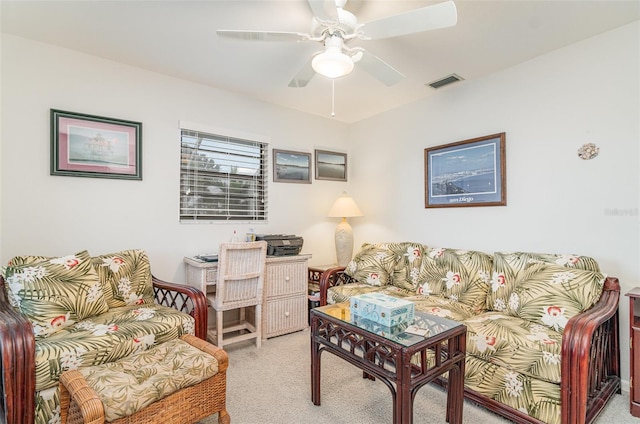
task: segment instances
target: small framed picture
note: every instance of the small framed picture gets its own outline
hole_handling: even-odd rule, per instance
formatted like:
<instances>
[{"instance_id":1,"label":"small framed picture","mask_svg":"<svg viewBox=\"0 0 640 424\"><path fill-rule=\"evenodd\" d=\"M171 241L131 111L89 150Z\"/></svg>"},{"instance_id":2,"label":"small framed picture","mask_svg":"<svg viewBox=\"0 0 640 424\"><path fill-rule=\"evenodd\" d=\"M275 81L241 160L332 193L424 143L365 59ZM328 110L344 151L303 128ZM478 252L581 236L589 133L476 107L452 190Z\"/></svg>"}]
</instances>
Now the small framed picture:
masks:
<instances>
[{"instance_id":1,"label":"small framed picture","mask_svg":"<svg viewBox=\"0 0 640 424\"><path fill-rule=\"evenodd\" d=\"M431 208L480 206L506 206L506 176L505 133L500 133L424 149L425 181L425 208Z\"/></svg>"},{"instance_id":2,"label":"small framed picture","mask_svg":"<svg viewBox=\"0 0 640 424\"><path fill-rule=\"evenodd\" d=\"M311 184L311 154L309 153L273 149L274 182L301 183Z\"/></svg>"},{"instance_id":3,"label":"small framed picture","mask_svg":"<svg viewBox=\"0 0 640 424\"><path fill-rule=\"evenodd\" d=\"M131 121L97 116L51 109L51 175L142 180L142 123Z\"/></svg>"},{"instance_id":4,"label":"small framed picture","mask_svg":"<svg viewBox=\"0 0 640 424\"><path fill-rule=\"evenodd\" d=\"M315 179L320 180L347 181L347 155L348 154L321 150L315 150Z\"/></svg>"}]
</instances>

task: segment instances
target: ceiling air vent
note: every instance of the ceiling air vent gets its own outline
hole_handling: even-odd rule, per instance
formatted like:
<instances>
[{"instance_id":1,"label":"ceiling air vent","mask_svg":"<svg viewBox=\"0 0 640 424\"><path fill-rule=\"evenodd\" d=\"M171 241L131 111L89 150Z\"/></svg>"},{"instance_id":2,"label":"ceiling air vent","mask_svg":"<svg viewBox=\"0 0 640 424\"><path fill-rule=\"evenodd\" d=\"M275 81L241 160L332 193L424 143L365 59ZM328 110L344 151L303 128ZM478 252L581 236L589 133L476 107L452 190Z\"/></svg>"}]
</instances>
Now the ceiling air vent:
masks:
<instances>
[{"instance_id":1,"label":"ceiling air vent","mask_svg":"<svg viewBox=\"0 0 640 424\"><path fill-rule=\"evenodd\" d=\"M432 88L437 89L442 87L459 81L464 80L465 79L455 74L450 75L435 81L425 84Z\"/></svg>"}]
</instances>

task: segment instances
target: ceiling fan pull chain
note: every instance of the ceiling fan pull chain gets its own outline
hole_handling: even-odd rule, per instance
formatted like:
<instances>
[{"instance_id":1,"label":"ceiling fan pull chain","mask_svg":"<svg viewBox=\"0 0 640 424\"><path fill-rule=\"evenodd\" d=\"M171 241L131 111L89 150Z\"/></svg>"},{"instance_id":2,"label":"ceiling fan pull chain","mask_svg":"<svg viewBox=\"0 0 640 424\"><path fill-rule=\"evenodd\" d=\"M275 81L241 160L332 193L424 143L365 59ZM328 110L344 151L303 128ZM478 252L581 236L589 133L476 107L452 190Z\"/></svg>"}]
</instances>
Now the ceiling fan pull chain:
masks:
<instances>
[{"instance_id":1,"label":"ceiling fan pull chain","mask_svg":"<svg viewBox=\"0 0 640 424\"><path fill-rule=\"evenodd\" d=\"M331 116L334 117L335 117L335 79L332 79L332 107Z\"/></svg>"}]
</instances>

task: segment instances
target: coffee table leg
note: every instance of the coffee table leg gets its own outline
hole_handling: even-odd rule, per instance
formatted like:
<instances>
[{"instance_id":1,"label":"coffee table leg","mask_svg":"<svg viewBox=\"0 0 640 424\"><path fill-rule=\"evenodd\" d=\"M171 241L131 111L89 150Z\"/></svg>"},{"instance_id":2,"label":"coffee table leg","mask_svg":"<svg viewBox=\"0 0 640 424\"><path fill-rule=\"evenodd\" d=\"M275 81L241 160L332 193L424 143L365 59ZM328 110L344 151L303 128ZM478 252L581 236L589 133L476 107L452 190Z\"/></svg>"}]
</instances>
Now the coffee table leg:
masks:
<instances>
[{"instance_id":1,"label":"coffee table leg","mask_svg":"<svg viewBox=\"0 0 640 424\"><path fill-rule=\"evenodd\" d=\"M396 403L394 406L394 415L393 424L412 424L413 415L412 406L412 402L411 393L408 387L400 386L397 391L396 396Z\"/></svg>"},{"instance_id":2,"label":"coffee table leg","mask_svg":"<svg viewBox=\"0 0 640 424\"><path fill-rule=\"evenodd\" d=\"M375 376L371 374L370 374L363 370L363 377L364 379L368 379L373 381L375 380ZM371 352L373 345L373 343L367 341L364 344L365 351L367 352ZM375 361L374 360L374 355L373 353L369 353L367 356L367 360L371 362Z\"/></svg>"},{"instance_id":3,"label":"coffee table leg","mask_svg":"<svg viewBox=\"0 0 640 424\"><path fill-rule=\"evenodd\" d=\"M394 406L394 423L399 424L412 424L413 418L413 398L411 392L411 355L407 354L407 352L402 352L402 357L398 364L396 380L396 403Z\"/></svg>"},{"instance_id":4,"label":"coffee table leg","mask_svg":"<svg viewBox=\"0 0 640 424\"><path fill-rule=\"evenodd\" d=\"M449 371L449 381L447 393L447 421L451 424L461 424L462 420L464 389L463 383L461 387L462 379L460 369L456 367Z\"/></svg>"},{"instance_id":5,"label":"coffee table leg","mask_svg":"<svg viewBox=\"0 0 640 424\"><path fill-rule=\"evenodd\" d=\"M320 346L316 339L317 327L317 319L312 319L311 338L311 385L312 401L314 405L320 405L320 375L321 371L320 364L320 354L319 350Z\"/></svg>"},{"instance_id":6,"label":"coffee table leg","mask_svg":"<svg viewBox=\"0 0 640 424\"><path fill-rule=\"evenodd\" d=\"M463 416L464 396L464 378L465 360L463 356L456 366L449 371L447 397L447 407L446 420L451 424L461 424ZM466 335L463 334L450 340L452 352L458 352L465 347L466 339Z\"/></svg>"}]
</instances>

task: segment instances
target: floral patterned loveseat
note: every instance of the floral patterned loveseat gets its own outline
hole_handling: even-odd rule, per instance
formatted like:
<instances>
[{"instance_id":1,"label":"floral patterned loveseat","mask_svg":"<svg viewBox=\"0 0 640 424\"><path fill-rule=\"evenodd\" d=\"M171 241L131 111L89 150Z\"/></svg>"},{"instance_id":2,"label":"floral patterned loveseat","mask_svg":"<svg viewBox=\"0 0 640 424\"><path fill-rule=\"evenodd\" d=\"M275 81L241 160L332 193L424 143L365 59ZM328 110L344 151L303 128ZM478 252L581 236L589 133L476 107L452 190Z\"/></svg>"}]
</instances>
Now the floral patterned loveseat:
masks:
<instances>
[{"instance_id":1,"label":"floral patterned loveseat","mask_svg":"<svg viewBox=\"0 0 640 424\"><path fill-rule=\"evenodd\" d=\"M342 302L359 293L379 292L413 301L417 310L463 322L467 327L467 357L465 365L465 396L515 422L524 423L588 423L593 421L612 395L620 392L618 306L620 286L617 279L602 274L595 260L586 256L513 252L497 252L492 255L476 251L430 247L417 243L401 242L395 243L364 244L346 268L333 268L323 273L320 283L321 304Z\"/></svg>"},{"instance_id":2,"label":"floral patterned loveseat","mask_svg":"<svg viewBox=\"0 0 640 424\"><path fill-rule=\"evenodd\" d=\"M203 293L191 287L161 281L152 276L147 255L143 250L126 250L92 258L87 251L61 257L26 256L14 257L2 271L0 294L0 347L2 384L0 388L3 398L0 421L14 424L31 423L43 424L60 422L59 376L62 372L87 366L109 363L190 333L202 339L206 338L207 304Z\"/></svg>"}]
</instances>

